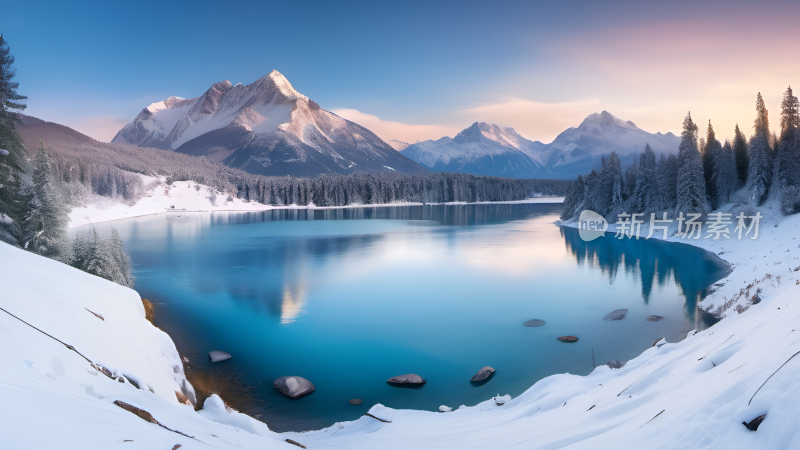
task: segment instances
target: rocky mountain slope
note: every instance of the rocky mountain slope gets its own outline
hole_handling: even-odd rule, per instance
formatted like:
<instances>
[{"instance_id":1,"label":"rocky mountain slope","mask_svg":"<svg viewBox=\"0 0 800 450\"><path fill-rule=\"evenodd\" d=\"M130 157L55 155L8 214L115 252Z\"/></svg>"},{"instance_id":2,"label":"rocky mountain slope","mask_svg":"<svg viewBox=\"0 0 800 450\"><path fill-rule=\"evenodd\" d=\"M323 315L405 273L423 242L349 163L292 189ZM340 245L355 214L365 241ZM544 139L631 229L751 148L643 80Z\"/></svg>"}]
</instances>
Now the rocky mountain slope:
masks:
<instances>
[{"instance_id":1,"label":"rocky mountain slope","mask_svg":"<svg viewBox=\"0 0 800 450\"><path fill-rule=\"evenodd\" d=\"M189 99L174 97L150 105L116 135L111 142L166 149L202 157L253 173L267 175L313 176L324 173L339 173L393 171L405 173L426 173L426 169L400 154L369 130L323 109L316 103L298 92L283 75L275 71L248 85L233 85L228 80L216 83L200 97Z\"/></svg>"}]
</instances>

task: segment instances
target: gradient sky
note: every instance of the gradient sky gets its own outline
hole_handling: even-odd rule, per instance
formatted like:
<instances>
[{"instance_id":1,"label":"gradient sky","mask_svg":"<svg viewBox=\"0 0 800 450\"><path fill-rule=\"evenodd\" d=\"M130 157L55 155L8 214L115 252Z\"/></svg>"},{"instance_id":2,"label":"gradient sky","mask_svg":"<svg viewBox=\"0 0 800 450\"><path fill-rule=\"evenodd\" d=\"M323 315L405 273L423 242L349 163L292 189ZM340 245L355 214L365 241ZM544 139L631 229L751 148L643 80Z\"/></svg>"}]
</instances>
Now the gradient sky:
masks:
<instances>
[{"instance_id":1,"label":"gradient sky","mask_svg":"<svg viewBox=\"0 0 800 450\"><path fill-rule=\"evenodd\" d=\"M568 126L577 126L586 115L604 109L647 130L679 132L683 117L690 110L703 131L710 118L720 138L731 137L735 122L749 135L752 130L756 92L764 94L773 128L778 126L780 97L789 84L800 84L800 2L657 2L589 1L546 2L480 1L362 2L358 1L226 2L51 2L34 0L0 5L0 27L15 57L20 93L29 96L27 114L67 125L106 142L150 103L172 96L193 97L201 95L216 80L250 83L274 69L284 74L297 89L327 109L370 128L383 138L410 142L454 134L477 120L515 127L523 136L548 142Z\"/></svg>"}]
</instances>

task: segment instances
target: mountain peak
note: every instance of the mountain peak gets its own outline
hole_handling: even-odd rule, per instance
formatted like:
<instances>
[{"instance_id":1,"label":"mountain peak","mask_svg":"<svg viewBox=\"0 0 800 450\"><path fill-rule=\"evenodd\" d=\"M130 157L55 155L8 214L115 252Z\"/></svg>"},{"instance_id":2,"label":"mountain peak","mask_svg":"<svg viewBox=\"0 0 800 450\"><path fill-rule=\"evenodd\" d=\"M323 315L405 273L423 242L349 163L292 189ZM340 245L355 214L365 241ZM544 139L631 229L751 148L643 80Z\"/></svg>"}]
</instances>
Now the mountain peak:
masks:
<instances>
[{"instance_id":1,"label":"mountain peak","mask_svg":"<svg viewBox=\"0 0 800 450\"><path fill-rule=\"evenodd\" d=\"M591 129L593 128L603 130L608 130L616 128L631 129L639 129L632 121L625 121L619 118L605 110L599 113L593 113L586 117L582 123L578 127L578 129L583 130Z\"/></svg>"},{"instance_id":2,"label":"mountain peak","mask_svg":"<svg viewBox=\"0 0 800 450\"><path fill-rule=\"evenodd\" d=\"M260 85L267 85L276 89L287 98L290 99L305 97L296 90L284 75L276 70L273 70L269 73L258 80L253 84Z\"/></svg>"}]
</instances>

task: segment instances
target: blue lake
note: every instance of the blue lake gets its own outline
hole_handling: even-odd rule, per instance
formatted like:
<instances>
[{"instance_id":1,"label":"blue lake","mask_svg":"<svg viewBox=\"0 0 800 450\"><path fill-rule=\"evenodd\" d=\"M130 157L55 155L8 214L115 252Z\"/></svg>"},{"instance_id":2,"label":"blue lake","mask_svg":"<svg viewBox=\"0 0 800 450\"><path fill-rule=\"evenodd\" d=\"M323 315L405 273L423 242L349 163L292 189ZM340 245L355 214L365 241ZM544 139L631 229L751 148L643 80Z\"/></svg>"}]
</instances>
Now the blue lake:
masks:
<instances>
[{"instance_id":1,"label":"blue lake","mask_svg":"<svg viewBox=\"0 0 800 450\"><path fill-rule=\"evenodd\" d=\"M117 228L133 260L138 292L156 304L156 325L171 334L181 354L190 358L189 366L234 377L248 401L235 405L279 431L316 429L359 417L377 402L396 408L437 410L440 405L472 405L498 394L518 395L542 378L557 373L589 374L595 364L634 358L661 336L672 342L683 339L689 330L708 327L695 306L710 285L725 275L728 268L718 258L694 247L651 241L617 240L610 236L586 243L573 230L554 226L562 205L542 204L419 206L317 210L277 210L255 213L169 213L96 225L101 232ZM297 401L285 398L271 387L274 378L295 374L313 381L318 391ZM420 390L387 386L388 377L414 372L429 380ZM486 364L498 370L488 383L475 387L469 378ZM228 351L234 359L211 366L206 353L212 350ZM602 316L620 307L630 310L622 321L604 321ZM522 327L523 322L537 317L548 323L540 328ZM572 345L555 339L565 334L581 338ZM644 321L651 313L667 317L659 322ZM351 398L362 398L361 407L348 404Z\"/></svg>"}]
</instances>

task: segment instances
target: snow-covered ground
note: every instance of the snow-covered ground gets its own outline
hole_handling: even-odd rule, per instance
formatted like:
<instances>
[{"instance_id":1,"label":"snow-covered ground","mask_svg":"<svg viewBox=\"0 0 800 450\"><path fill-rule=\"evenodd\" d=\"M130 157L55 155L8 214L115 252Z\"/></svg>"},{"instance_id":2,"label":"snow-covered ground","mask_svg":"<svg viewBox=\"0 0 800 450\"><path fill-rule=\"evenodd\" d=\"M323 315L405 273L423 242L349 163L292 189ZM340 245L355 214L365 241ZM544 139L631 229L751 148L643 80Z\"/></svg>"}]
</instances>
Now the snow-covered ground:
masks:
<instances>
[{"instance_id":1,"label":"snow-covered ground","mask_svg":"<svg viewBox=\"0 0 800 450\"><path fill-rule=\"evenodd\" d=\"M87 206L73 208L69 216L70 220L69 227L73 228L88 224L156 214L179 214L183 212L248 212L275 209L327 209L390 206L421 205L421 203L401 202L387 204L353 205L332 207L300 206L296 205L282 206L272 206L254 202L249 202L218 192L207 186L190 181L178 181L168 187L161 179L140 175L143 179L143 183L148 189L144 197L132 205L106 197L96 196L89 201ZM482 203L563 203L563 197L540 197L520 201L502 202L479 202ZM461 201L451 204L467 204Z\"/></svg>"},{"instance_id":2,"label":"snow-covered ground","mask_svg":"<svg viewBox=\"0 0 800 450\"><path fill-rule=\"evenodd\" d=\"M180 367L174 368L178 354L168 337L145 320L137 293L49 260L0 243L0 307L72 345L86 357L137 382L144 390L105 377L69 349L0 311L0 386L2 398L0 442L3 448L170 448L179 443L183 448L296 448L283 441L290 438L312 449L463 449L467 448L572 449L800 449L800 429L795 425L800 406L800 357L789 359L800 350L800 271L796 272L800 215L783 218L767 204L757 240L701 240L689 242L715 252L733 265L733 271L702 304L716 306L730 303L723 321L678 343L660 342L618 370L600 366L587 376L563 374L544 378L518 397L499 406L492 400L446 413L391 409L376 404L370 413L386 422L367 416L318 431L278 434L269 432L262 424L225 408L216 398L206 402L206 410L195 412L175 399L183 379ZM112 404L117 399L147 410L164 426L195 437L191 439L144 420ZM755 433L741 424L763 414L767 417ZM746 300L760 288L762 301L753 305ZM85 309L105 316L102 321Z\"/></svg>"}]
</instances>

